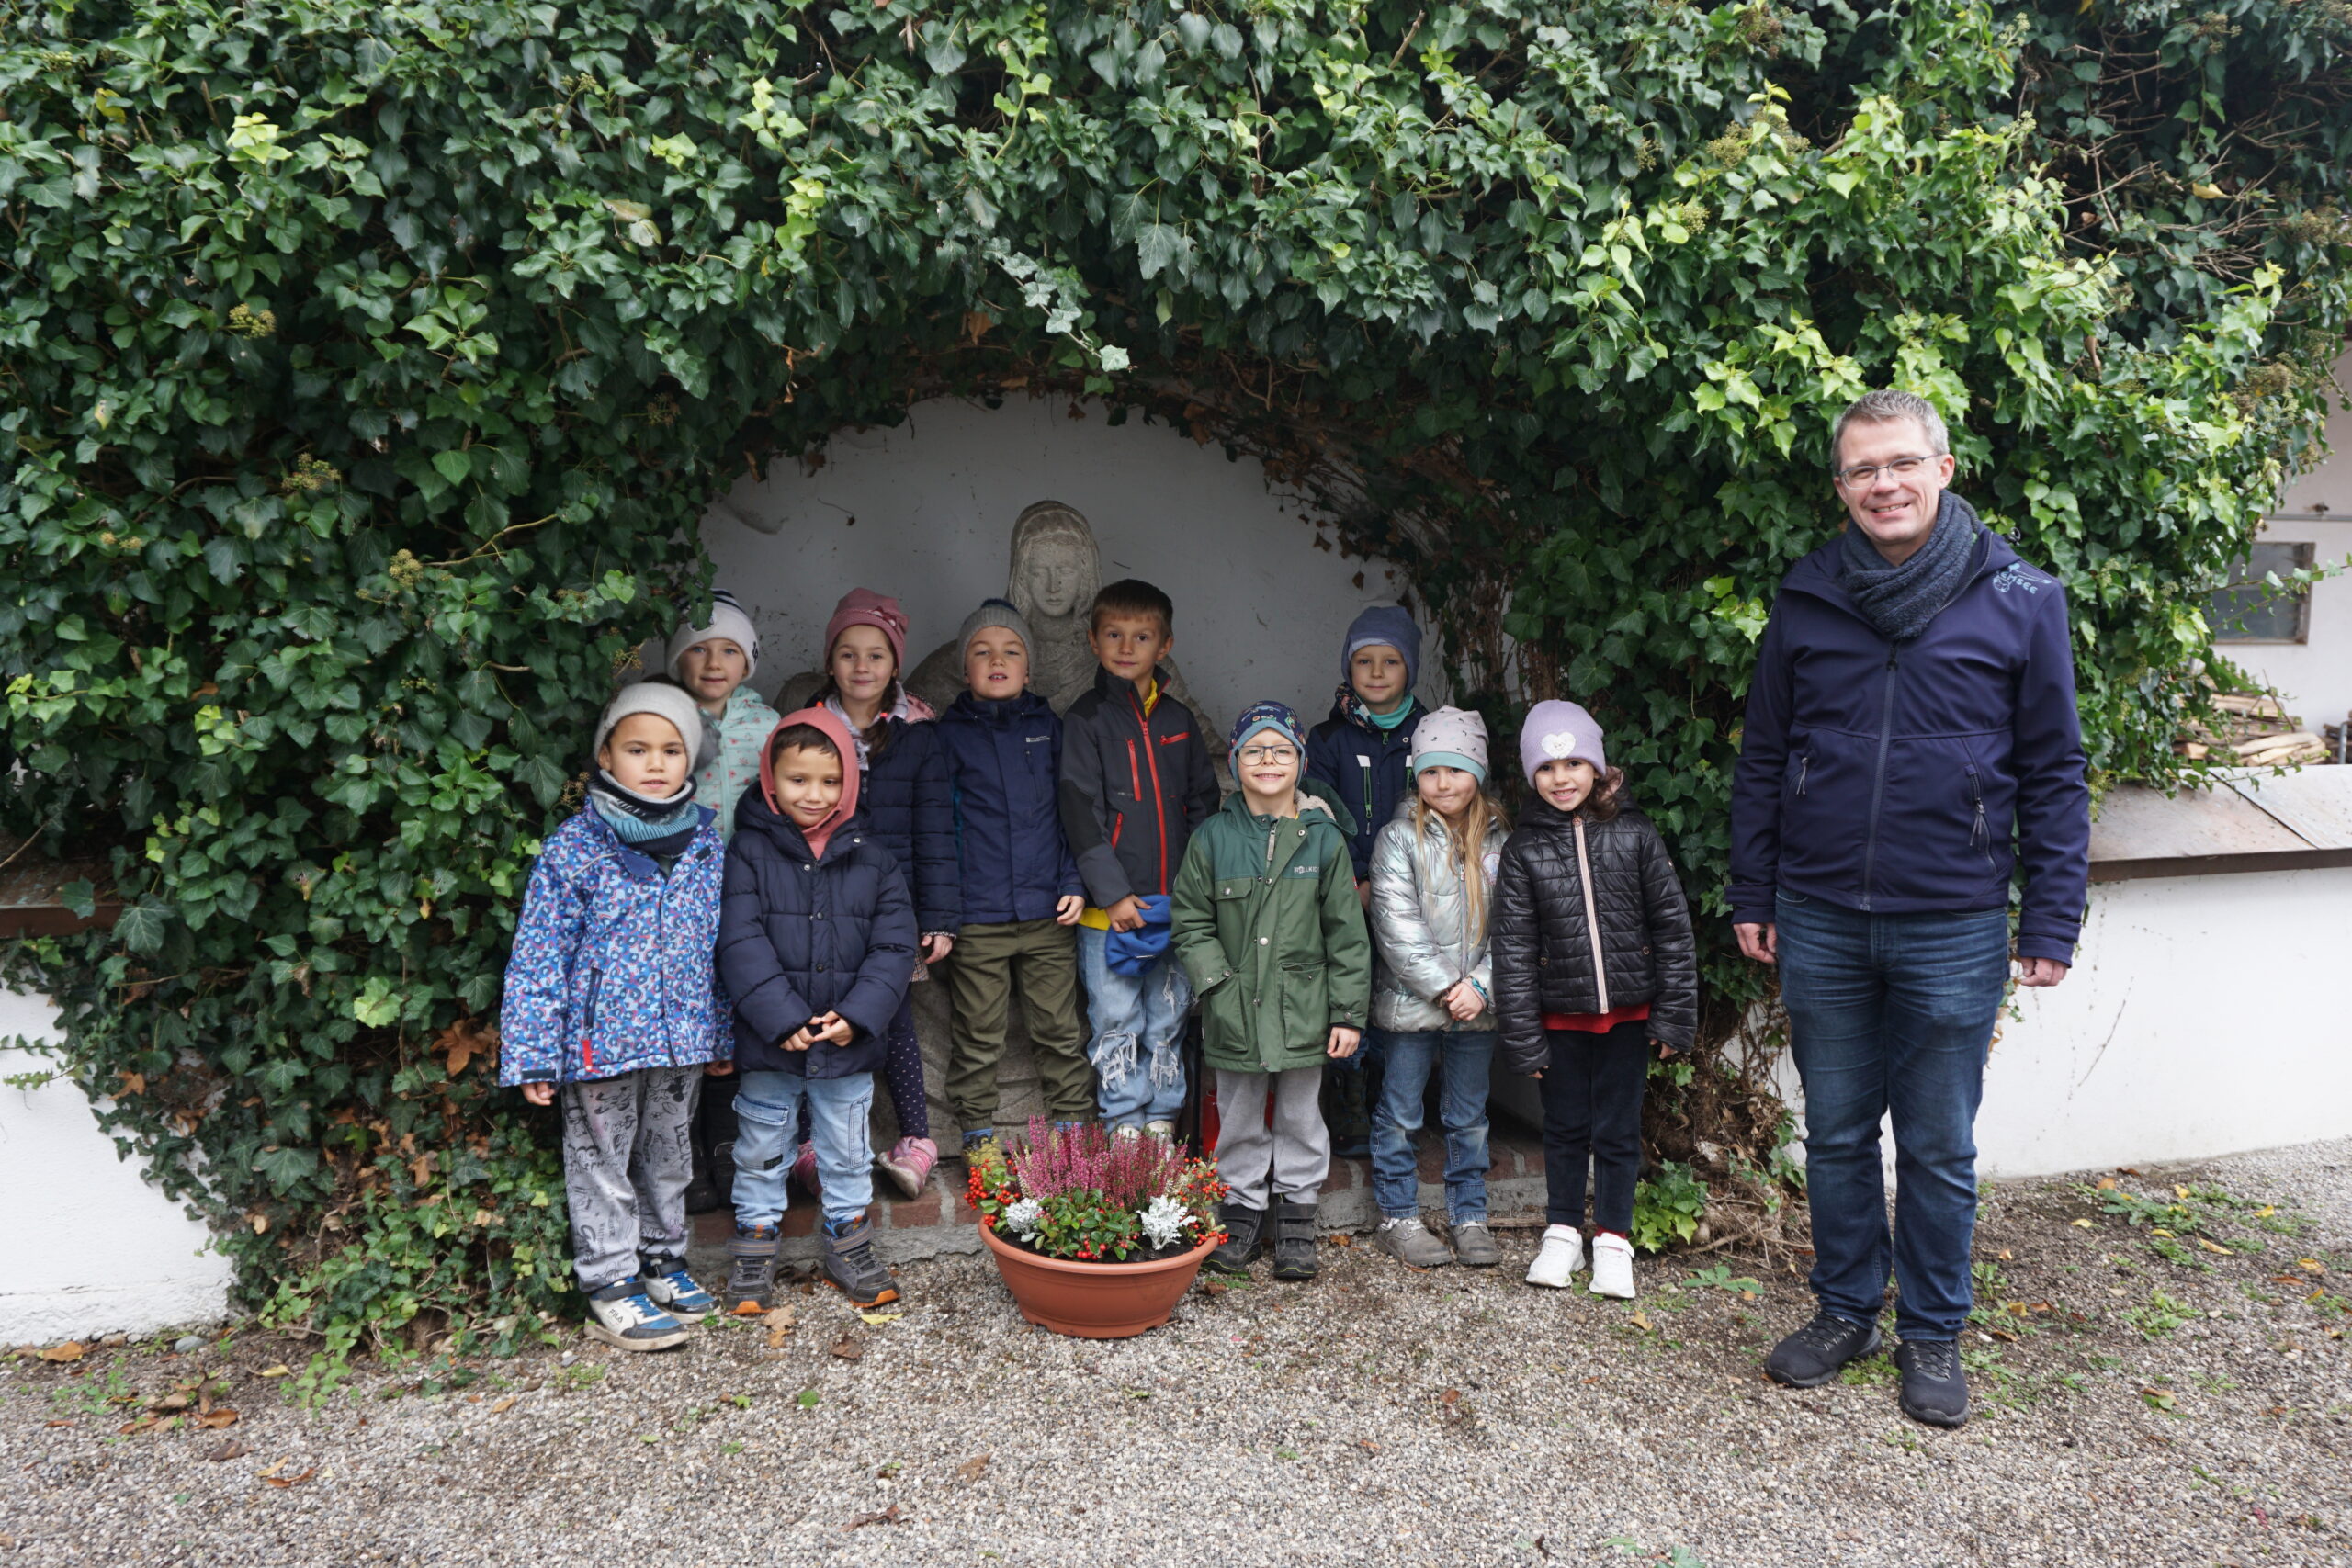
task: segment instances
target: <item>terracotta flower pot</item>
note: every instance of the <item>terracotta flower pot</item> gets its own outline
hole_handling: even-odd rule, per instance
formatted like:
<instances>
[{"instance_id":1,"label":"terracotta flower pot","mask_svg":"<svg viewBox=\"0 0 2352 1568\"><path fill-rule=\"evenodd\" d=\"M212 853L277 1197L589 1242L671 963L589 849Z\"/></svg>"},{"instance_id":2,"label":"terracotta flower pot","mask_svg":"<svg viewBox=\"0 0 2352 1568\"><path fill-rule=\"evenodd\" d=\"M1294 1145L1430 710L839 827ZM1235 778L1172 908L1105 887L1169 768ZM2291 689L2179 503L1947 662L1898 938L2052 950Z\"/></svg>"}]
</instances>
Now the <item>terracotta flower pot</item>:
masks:
<instances>
[{"instance_id":1,"label":"terracotta flower pot","mask_svg":"<svg viewBox=\"0 0 2352 1568\"><path fill-rule=\"evenodd\" d=\"M1043 1257L1007 1244L984 1224L979 1232L1025 1319L1061 1335L1094 1338L1131 1337L1165 1323L1173 1306L1194 1280L1213 1245L1205 1240L1186 1252L1154 1260L1128 1262L1070 1261Z\"/></svg>"}]
</instances>

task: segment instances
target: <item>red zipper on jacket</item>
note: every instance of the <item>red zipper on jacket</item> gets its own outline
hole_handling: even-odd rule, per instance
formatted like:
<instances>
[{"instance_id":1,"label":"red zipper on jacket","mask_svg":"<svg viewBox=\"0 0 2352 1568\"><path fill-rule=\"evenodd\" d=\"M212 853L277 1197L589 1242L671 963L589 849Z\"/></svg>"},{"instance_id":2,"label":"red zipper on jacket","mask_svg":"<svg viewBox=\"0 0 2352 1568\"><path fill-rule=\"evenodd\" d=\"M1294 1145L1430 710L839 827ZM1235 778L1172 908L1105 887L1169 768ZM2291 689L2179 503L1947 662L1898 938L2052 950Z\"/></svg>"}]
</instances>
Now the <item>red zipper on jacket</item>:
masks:
<instances>
[{"instance_id":1,"label":"red zipper on jacket","mask_svg":"<svg viewBox=\"0 0 2352 1568\"><path fill-rule=\"evenodd\" d=\"M1153 796L1159 837L1159 879L1157 891L1165 892L1169 885L1167 863L1167 841L1164 798L1150 740L1149 718L1129 682L1128 694L1144 741L1144 760L1151 773ZM1135 761L1135 742L1129 741L1131 770Z\"/></svg>"}]
</instances>

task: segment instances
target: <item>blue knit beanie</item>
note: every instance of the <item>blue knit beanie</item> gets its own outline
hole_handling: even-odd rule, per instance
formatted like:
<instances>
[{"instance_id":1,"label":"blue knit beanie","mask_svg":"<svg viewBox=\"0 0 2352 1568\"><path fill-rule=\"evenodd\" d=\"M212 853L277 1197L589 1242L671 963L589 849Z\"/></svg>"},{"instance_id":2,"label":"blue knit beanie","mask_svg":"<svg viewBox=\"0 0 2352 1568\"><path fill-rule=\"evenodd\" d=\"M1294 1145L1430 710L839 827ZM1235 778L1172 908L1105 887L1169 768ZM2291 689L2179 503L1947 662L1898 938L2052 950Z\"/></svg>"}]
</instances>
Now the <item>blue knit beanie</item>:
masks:
<instances>
[{"instance_id":1,"label":"blue knit beanie","mask_svg":"<svg viewBox=\"0 0 2352 1568\"><path fill-rule=\"evenodd\" d=\"M1408 691L1417 682L1422 637L1408 611L1398 605L1379 605L1364 609L1351 623L1347 633L1342 660L1342 680L1351 680L1351 662L1355 653L1365 647L1384 646L1395 649L1405 660Z\"/></svg>"}]
</instances>

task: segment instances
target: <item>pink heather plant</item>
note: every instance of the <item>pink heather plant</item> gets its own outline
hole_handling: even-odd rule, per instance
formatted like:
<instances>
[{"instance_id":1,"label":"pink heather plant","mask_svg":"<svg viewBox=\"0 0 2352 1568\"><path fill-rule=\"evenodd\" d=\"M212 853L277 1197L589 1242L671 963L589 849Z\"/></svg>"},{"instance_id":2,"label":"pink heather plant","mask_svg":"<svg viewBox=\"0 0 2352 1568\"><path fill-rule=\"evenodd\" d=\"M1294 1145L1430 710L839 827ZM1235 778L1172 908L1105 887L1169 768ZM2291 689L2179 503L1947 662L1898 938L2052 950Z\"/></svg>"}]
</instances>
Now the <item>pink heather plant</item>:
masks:
<instances>
[{"instance_id":1,"label":"pink heather plant","mask_svg":"<svg viewBox=\"0 0 2352 1568\"><path fill-rule=\"evenodd\" d=\"M1175 1187L1186 1162L1180 1147L1155 1138L1114 1138L1097 1122L1061 1129L1041 1117L1033 1117L1028 1124L1026 1147L1011 1157L1023 1195L1039 1200L1081 1191L1098 1194L1107 1204L1121 1209L1138 1208Z\"/></svg>"}]
</instances>

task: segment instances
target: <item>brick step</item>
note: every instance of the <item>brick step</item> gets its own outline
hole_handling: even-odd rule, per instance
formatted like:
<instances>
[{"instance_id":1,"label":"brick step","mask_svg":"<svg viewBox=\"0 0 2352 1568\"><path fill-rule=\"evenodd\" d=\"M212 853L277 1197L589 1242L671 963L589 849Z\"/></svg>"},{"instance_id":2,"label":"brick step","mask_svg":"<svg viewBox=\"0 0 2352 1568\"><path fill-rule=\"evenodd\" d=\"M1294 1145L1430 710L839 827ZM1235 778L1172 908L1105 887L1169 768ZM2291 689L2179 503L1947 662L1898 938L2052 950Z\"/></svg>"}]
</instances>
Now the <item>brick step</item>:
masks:
<instances>
[{"instance_id":1,"label":"brick step","mask_svg":"<svg viewBox=\"0 0 2352 1568\"><path fill-rule=\"evenodd\" d=\"M877 1176L876 1200L869 1212L876 1224L876 1254L891 1264L947 1254L979 1252L977 1213L965 1201L966 1170L959 1158L943 1159L922 1197L904 1199ZM1498 1117L1490 1127L1488 1186L1489 1213L1497 1216L1543 1211L1544 1201L1543 1149L1540 1137ZM1367 1158L1334 1158L1318 1203L1318 1223L1325 1231L1362 1232L1375 1226L1380 1214L1373 1199L1371 1165ZM732 1232L731 1215L722 1210L693 1217L690 1264L712 1280L724 1278L726 1244ZM818 1254L818 1206L795 1189L782 1224L781 1258L793 1263L811 1262ZM1443 1215L1443 1137L1424 1134L1419 1155L1419 1201L1424 1211Z\"/></svg>"}]
</instances>

